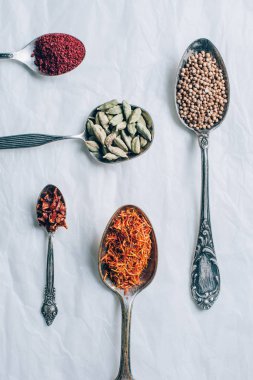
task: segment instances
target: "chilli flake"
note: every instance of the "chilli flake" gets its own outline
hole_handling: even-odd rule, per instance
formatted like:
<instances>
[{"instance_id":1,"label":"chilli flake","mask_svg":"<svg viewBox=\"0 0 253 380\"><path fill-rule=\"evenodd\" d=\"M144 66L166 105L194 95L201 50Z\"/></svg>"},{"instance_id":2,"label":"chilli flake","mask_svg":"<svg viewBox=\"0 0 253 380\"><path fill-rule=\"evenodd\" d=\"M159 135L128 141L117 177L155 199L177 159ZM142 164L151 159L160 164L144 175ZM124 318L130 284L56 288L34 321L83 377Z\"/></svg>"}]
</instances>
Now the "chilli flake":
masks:
<instances>
[{"instance_id":1,"label":"chilli flake","mask_svg":"<svg viewBox=\"0 0 253 380\"><path fill-rule=\"evenodd\" d=\"M44 226L48 232L55 232L58 227L63 227L67 228L66 219L66 207L63 198L59 189L53 186L47 186L40 196L37 206L37 219L40 225Z\"/></svg>"}]
</instances>

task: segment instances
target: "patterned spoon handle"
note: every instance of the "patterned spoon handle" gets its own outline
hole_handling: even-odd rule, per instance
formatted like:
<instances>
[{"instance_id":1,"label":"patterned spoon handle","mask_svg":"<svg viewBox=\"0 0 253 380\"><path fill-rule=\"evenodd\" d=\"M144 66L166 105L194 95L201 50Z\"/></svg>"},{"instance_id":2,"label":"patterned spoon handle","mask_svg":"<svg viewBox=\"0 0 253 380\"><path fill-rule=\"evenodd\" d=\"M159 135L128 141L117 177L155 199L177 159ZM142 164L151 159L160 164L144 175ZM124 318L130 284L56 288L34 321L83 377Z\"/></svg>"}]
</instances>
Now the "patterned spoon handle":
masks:
<instances>
[{"instance_id":1,"label":"patterned spoon handle","mask_svg":"<svg viewBox=\"0 0 253 380\"><path fill-rule=\"evenodd\" d=\"M13 53L0 53L0 59L9 59L13 58Z\"/></svg>"},{"instance_id":2,"label":"patterned spoon handle","mask_svg":"<svg viewBox=\"0 0 253 380\"><path fill-rule=\"evenodd\" d=\"M23 134L19 135L15 135L11 136L0 137L0 149L8 149L25 148L34 147L46 144L52 142L66 139L73 138L72 136L61 136L55 135L35 134Z\"/></svg>"},{"instance_id":3,"label":"patterned spoon handle","mask_svg":"<svg viewBox=\"0 0 253 380\"><path fill-rule=\"evenodd\" d=\"M58 312L58 310L55 301L54 275L54 260L53 245L52 238L53 238L51 233L49 233L48 249L47 262L47 271L46 284L44 296L44 301L41 310L41 312L48 326L52 324Z\"/></svg>"},{"instance_id":4,"label":"patterned spoon handle","mask_svg":"<svg viewBox=\"0 0 253 380\"><path fill-rule=\"evenodd\" d=\"M213 242L211 227L209 204L209 192L208 169L208 141L209 135L203 133L199 135L199 143L201 150L202 174L201 208L200 225L198 238L192 266L191 283L191 290L192 296L197 305L202 309L209 309L213 304L218 296L220 289L220 276L215 253Z\"/></svg>"}]
</instances>

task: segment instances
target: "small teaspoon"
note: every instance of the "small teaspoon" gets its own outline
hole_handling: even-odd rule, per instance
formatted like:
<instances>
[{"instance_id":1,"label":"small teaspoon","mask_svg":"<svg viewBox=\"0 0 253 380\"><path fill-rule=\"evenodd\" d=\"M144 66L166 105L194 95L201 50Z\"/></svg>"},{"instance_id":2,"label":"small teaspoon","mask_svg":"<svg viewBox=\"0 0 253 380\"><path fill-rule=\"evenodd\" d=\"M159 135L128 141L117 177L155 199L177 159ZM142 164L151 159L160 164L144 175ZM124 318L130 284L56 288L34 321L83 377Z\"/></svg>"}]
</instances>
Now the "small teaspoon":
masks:
<instances>
[{"instance_id":1,"label":"small teaspoon","mask_svg":"<svg viewBox=\"0 0 253 380\"><path fill-rule=\"evenodd\" d=\"M37 74L41 75L42 76L58 76L63 74L48 74L39 70L38 66L35 63L34 51L36 43L37 40L44 36L41 36L34 39L22 49L18 51L14 52L0 53L0 60L7 60L5 59L14 60L20 62L25 65L31 70ZM76 39L77 38L70 36L73 38L83 45L81 41ZM64 73L66 73L74 69L71 69ZM76 68L79 64L78 64L74 67ZM62 34L60 33L55 33L58 34Z\"/></svg>"},{"instance_id":2,"label":"small teaspoon","mask_svg":"<svg viewBox=\"0 0 253 380\"><path fill-rule=\"evenodd\" d=\"M65 202L60 190L53 185L49 184L42 190L38 199L36 210L37 214L37 218L40 225L44 225L48 233L49 238L48 243L47 265L46 278L46 284L44 296L44 301L41 310L41 312L48 326L52 324L54 320L58 313L58 309L55 300L54 274L54 261L53 240L54 232L51 232L49 227L41 223L41 217L43 209L41 206L42 202L43 195L48 194L52 197L55 190L65 208Z\"/></svg>"}]
</instances>

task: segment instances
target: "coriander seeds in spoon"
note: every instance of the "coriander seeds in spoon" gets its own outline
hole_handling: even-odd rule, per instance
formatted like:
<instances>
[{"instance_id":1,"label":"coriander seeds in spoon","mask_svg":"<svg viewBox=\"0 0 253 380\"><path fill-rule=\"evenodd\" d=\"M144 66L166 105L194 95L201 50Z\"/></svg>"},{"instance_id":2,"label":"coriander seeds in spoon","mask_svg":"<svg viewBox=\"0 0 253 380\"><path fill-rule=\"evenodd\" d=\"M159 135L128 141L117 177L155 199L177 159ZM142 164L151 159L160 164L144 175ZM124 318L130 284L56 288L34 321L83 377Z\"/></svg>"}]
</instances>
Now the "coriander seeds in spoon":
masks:
<instances>
[{"instance_id":1,"label":"coriander seeds in spoon","mask_svg":"<svg viewBox=\"0 0 253 380\"><path fill-rule=\"evenodd\" d=\"M205 309L209 309L213 304L217 298L220 290L220 276L213 241L211 226L209 203L208 151L209 137L210 132L219 126L225 118L228 109L230 92L229 89L229 81L225 65L220 54L214 45L207 39L202 38L193 42L186 50L180 63L178 73L175 94L176 109L179 117L182 123L196 134L198 138L201 151L202 165L202 182L201 209L199 233L192 266L191 283L191 291L193 299L200 308Z\"/></svg>"}]
</instances>

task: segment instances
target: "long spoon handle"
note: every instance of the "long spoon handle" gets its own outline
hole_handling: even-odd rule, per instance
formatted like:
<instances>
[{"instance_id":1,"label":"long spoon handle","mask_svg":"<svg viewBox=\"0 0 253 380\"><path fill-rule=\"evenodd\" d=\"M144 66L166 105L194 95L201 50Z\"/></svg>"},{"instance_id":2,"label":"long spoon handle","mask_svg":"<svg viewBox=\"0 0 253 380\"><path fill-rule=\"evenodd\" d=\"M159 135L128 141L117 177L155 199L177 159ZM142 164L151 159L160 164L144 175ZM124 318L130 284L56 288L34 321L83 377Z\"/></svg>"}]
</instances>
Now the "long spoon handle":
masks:
<instances>
[{"instance_id":1,"label":"long spoon handle","mask_svg":"<svg viewBox=\"0 0 253 380\"><path fill-rule=\"evenodd\" d=\"M122 311L122 325L121 348L121 355L119 372L117 378L114 380L134 380L131 373L130 356L130 336L131 316L133 301L132 297L129 299L125 297L124 298L120 298Z\"/></svg>"},{"instance_id":2,"label":"long spoon handle","mask_svg":"<svg viewBox=\"0 0 253 380\"><path fill-rule=\"evenodd\" d=\"M0 53L0 59L9 59L13 58L13 53Z\"/></svg>"},{"instance_id":3,"label":"long spoon handle","mask_svg":"<svg viewBox=\"0 0 253 380\"><path fill-rule=\"evenodd\" d=\"M58 312L58 310L55 301L54 275L54 257L53 248L52 235L50 232L49 237L48 245L47 266L46 287L45 286L44 301L41 310L41 311L48 326L52 324Z\"/></svg>"},{"instance_id":4,"label":"long spoon handle","mask_svg":"<svg viewBox=\"0 0 253 380\"><path fill-rule=\"evenodd\" d=\"M34 147L42 145L56 141L63 140L71 138L75 138L71 136L45 135L46 134L22 134L20 135L16 135L10 136L0 137L0 149L8 149L25 148Z\"/></svg>"},{"instance_id":5,"label":"long spoon handle","mask_svg":"<svg viewBox=\"0 0 253 380\"><path fill-rule=\"evenodd\" d=\"M194 300L199 307L203 309L208 309L211 307L218 296L220 289L220 275L213 243L210 217L209 200L209 190L208 167L208 142L209 134L199 134L199 143L201 150L202 174L201 208L200 225L199 233L192 267L191 284L191 291Z\"/></svg>"}]
</instances>

